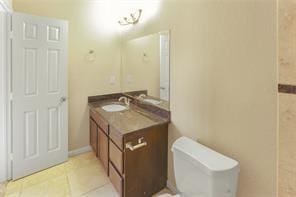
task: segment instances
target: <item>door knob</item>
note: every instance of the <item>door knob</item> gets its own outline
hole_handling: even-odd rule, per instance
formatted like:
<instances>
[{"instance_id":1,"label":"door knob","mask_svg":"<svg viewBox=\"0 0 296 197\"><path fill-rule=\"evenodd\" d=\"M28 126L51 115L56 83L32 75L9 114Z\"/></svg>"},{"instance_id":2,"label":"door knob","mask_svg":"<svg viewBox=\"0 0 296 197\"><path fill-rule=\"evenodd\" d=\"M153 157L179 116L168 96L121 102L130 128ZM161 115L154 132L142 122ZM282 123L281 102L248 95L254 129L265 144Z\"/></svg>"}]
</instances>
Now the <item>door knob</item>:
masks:
<instances>
[{"instance_id":1,"label":"door knob","mask_svg":"<svg viewBox=\"0 0 296 197\"><path fill-rule=\"evenodd\" d=\"M61 97L60 100L61 103L65 102L67 99L66 97Z\"/></svg>"}]
</instances>

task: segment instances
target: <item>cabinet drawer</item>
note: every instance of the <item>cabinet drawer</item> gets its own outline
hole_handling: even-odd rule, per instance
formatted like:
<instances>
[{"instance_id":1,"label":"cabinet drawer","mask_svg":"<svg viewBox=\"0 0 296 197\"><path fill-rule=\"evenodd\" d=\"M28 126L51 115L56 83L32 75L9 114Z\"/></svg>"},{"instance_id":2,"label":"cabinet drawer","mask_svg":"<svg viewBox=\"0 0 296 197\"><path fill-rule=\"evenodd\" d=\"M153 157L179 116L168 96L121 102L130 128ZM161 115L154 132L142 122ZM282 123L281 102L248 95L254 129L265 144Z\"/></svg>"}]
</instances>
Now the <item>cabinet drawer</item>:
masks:
<instances>
[{"instance_id":1,"label":"cabinet drawer","mask_svg":"<svg viewBox=\"0 0 296 197\"><path fill-rule=\"evenodd\" d=\"M100 114L96 112L91 109L90 111L90 115L91 117L104 132L108 135L108 122L103 119L100 115Z\"/></svg>"},{"instance_id":2,"label":"cabinet drawer","mask_svg":"<svg viewBox=\"0 0 296 197\"><path fill-rule=\"evenodd\" d=\"M110 159L111 161L114 165L118 171L119 172L122 174L123 174L123 154L112 141L109 143Z\"/></svg>"},{"instance_id":3,"label":"cabinet drawer","mask_svg":"<svg viewBox=\"0 0 296 197\"><path fill-rule=\"evenodd\" d=\"M115 144L116 145L121 149L119 150L123 150L123 138L119 131L117 131L114 127L110 126L109 133L110 131L109 135L111 139Z\"/></svg>"},{"instance_id":4,"label":"cabinet drawer","mask_svg":"<svg viewBox=\"0 0 296 197\"><path fill-rule=\"evenodd\" d=\"M113 166L112 163L109 163L109 176L110 180L117 192L118 192L119 196L122 196L123 192L123 180L119 174L117 172Z\"/></svg>"}]
</instances>

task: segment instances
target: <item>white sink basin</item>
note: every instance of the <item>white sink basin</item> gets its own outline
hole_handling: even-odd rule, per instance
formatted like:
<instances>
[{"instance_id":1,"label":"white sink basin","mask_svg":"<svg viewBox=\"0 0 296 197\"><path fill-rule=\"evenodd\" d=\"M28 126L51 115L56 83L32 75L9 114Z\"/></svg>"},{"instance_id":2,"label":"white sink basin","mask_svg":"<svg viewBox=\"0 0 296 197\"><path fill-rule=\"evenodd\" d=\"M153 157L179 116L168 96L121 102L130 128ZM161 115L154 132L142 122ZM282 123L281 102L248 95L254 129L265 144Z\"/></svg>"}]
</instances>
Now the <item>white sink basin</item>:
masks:
<instances>
[{"instance_id":1,"label":"white sink basin","mask_svg":"<svg viewBox=\"0 0 296 197\"><path fill-rule=\"evenodd\" d=\"M122 111L127 109L128 108L122 105L116 104L109 104L111 105L106 105L102 107L102 109L108 112L117 112Z\"/></svg>"},{"instance_id":2,"label":"white sink basin","mask_svg":"<svg viewBox=\"0 0 296 197\"><path fill-rule=\"evenodd\" d=\"M144 99L144 101L155 105L159 105L161 102L161 101L153 99Z\"/></svg>"}]
</instances>

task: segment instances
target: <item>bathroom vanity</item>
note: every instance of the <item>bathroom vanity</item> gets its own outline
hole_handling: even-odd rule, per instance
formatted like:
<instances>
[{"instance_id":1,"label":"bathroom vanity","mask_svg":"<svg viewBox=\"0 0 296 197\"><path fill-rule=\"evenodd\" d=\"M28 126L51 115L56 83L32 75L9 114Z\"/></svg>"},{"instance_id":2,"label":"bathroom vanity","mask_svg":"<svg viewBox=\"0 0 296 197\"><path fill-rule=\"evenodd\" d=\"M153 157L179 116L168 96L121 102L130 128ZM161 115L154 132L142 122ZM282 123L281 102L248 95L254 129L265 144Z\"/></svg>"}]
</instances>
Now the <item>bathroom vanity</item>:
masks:
<instances>
[{"instance_id":1,"label":"bathroom vanity","mask_svg":"<svg viewBox=\"0 0 296 197\"><path fill-rule=\"evenodd\" d=\"M170 51L170 35L169 31L164 31L122 42L122 53L121 76L120 84L122 93L89 97L90 123L90 144L94 152L101 162L112 183L120 195L124 197L149 197L166 187L167 177L168 133L168 126L170 119L169 101L170 79L170 67L169 63ZM129 105L128 100L131 101Z\"/></svg>"},{"instance_id":2,"label":"bathroom vanity","mask_svg":"<svg viewBox=\"0 0 296 197\"><path fill-rule=\"evenodd\" d=\"M101 162L113 185L121 197L132 197L151 196L166 187L167 175L168 134L169 112L161 108L156 107L150 104L143 103L128 94L117 94L89 97L90 119L90 144L94 152ZM128 108L124 103L118 101L118 99L123 96L128 97L131 101ZM120 107L121 105L127 109L119 109L119 111L112 111L114 106ZM111 111L107 111L102 108L111 106Z\"/></svg>"}]
</instances>

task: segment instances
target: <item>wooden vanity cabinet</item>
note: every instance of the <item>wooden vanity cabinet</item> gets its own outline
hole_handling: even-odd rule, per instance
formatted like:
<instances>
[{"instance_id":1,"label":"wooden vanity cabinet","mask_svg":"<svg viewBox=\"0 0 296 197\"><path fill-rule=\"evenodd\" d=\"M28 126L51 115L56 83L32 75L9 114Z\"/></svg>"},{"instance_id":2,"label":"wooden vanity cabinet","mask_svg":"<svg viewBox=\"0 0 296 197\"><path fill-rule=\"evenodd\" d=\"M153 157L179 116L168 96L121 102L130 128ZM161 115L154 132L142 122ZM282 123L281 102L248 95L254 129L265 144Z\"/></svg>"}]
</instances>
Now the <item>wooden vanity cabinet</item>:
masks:
<instances>
[{"instance_id":1,"label":"wooden vanity cabinet","mask_svg":"<svg viewBox=\"0 0 296 197\"><path fill-rule=\"evenodd\" d=\"M168 128L167 124L163 124L165 125L160 125L140 131L136 132L131 135L124 137L124 144L130 143L131 141L133 145L137 145L139 143L139 139L143 139L143 141L147 142L147 145L133 151L132 151L125 147L124 154L124 167L125 175L124 188L125 196L138 196L149 197L166 187L167 175L167 162L168 140Z\"/></svg>"},{"instance_id":2,"label":"wooden vanity cabinet","mask_svg":"<svg viewBox=\"0 0 296 197\"><path fill-rule=\"evenodd\" d=\"M116 189L121 196L128 197L149 197L166 187L167 176L168 128L168 123L156 126L131 133L131 134L120 136L120 132L117 132L114 128L110 127L109 159L110 163L109 162L110 180ZM136 149L131 150L125 145L130 144ZM146 145L136 148L136 147L142 143L146 143ZM114 174L112 179L110 174ZM115 139L111 136L116 137Z\"/></svg>"},{"instance_id":3,"label":"wooden vanity cabinet","mask_svg":"<svg viewBox=\"0 0 296 197\"><path fill-rule=\"evenodd\" d=\"M104 130L100 125L103 121L103 126L106 126L103 119L98 120L94 119L100 117L98 113L94 118L91 112L90 116L94 121L97 126L97 153L108 175L111 182L121 197L149 197L166 187L167 175L168 138L168 123L161 124L130 133L124 134L111 126L113 125L107 125L108 131ZM90 130L92 138L92 135L94 124L91 122ZM90 141L94 143L91 139Z\"/></svg>"}]
</instances>

